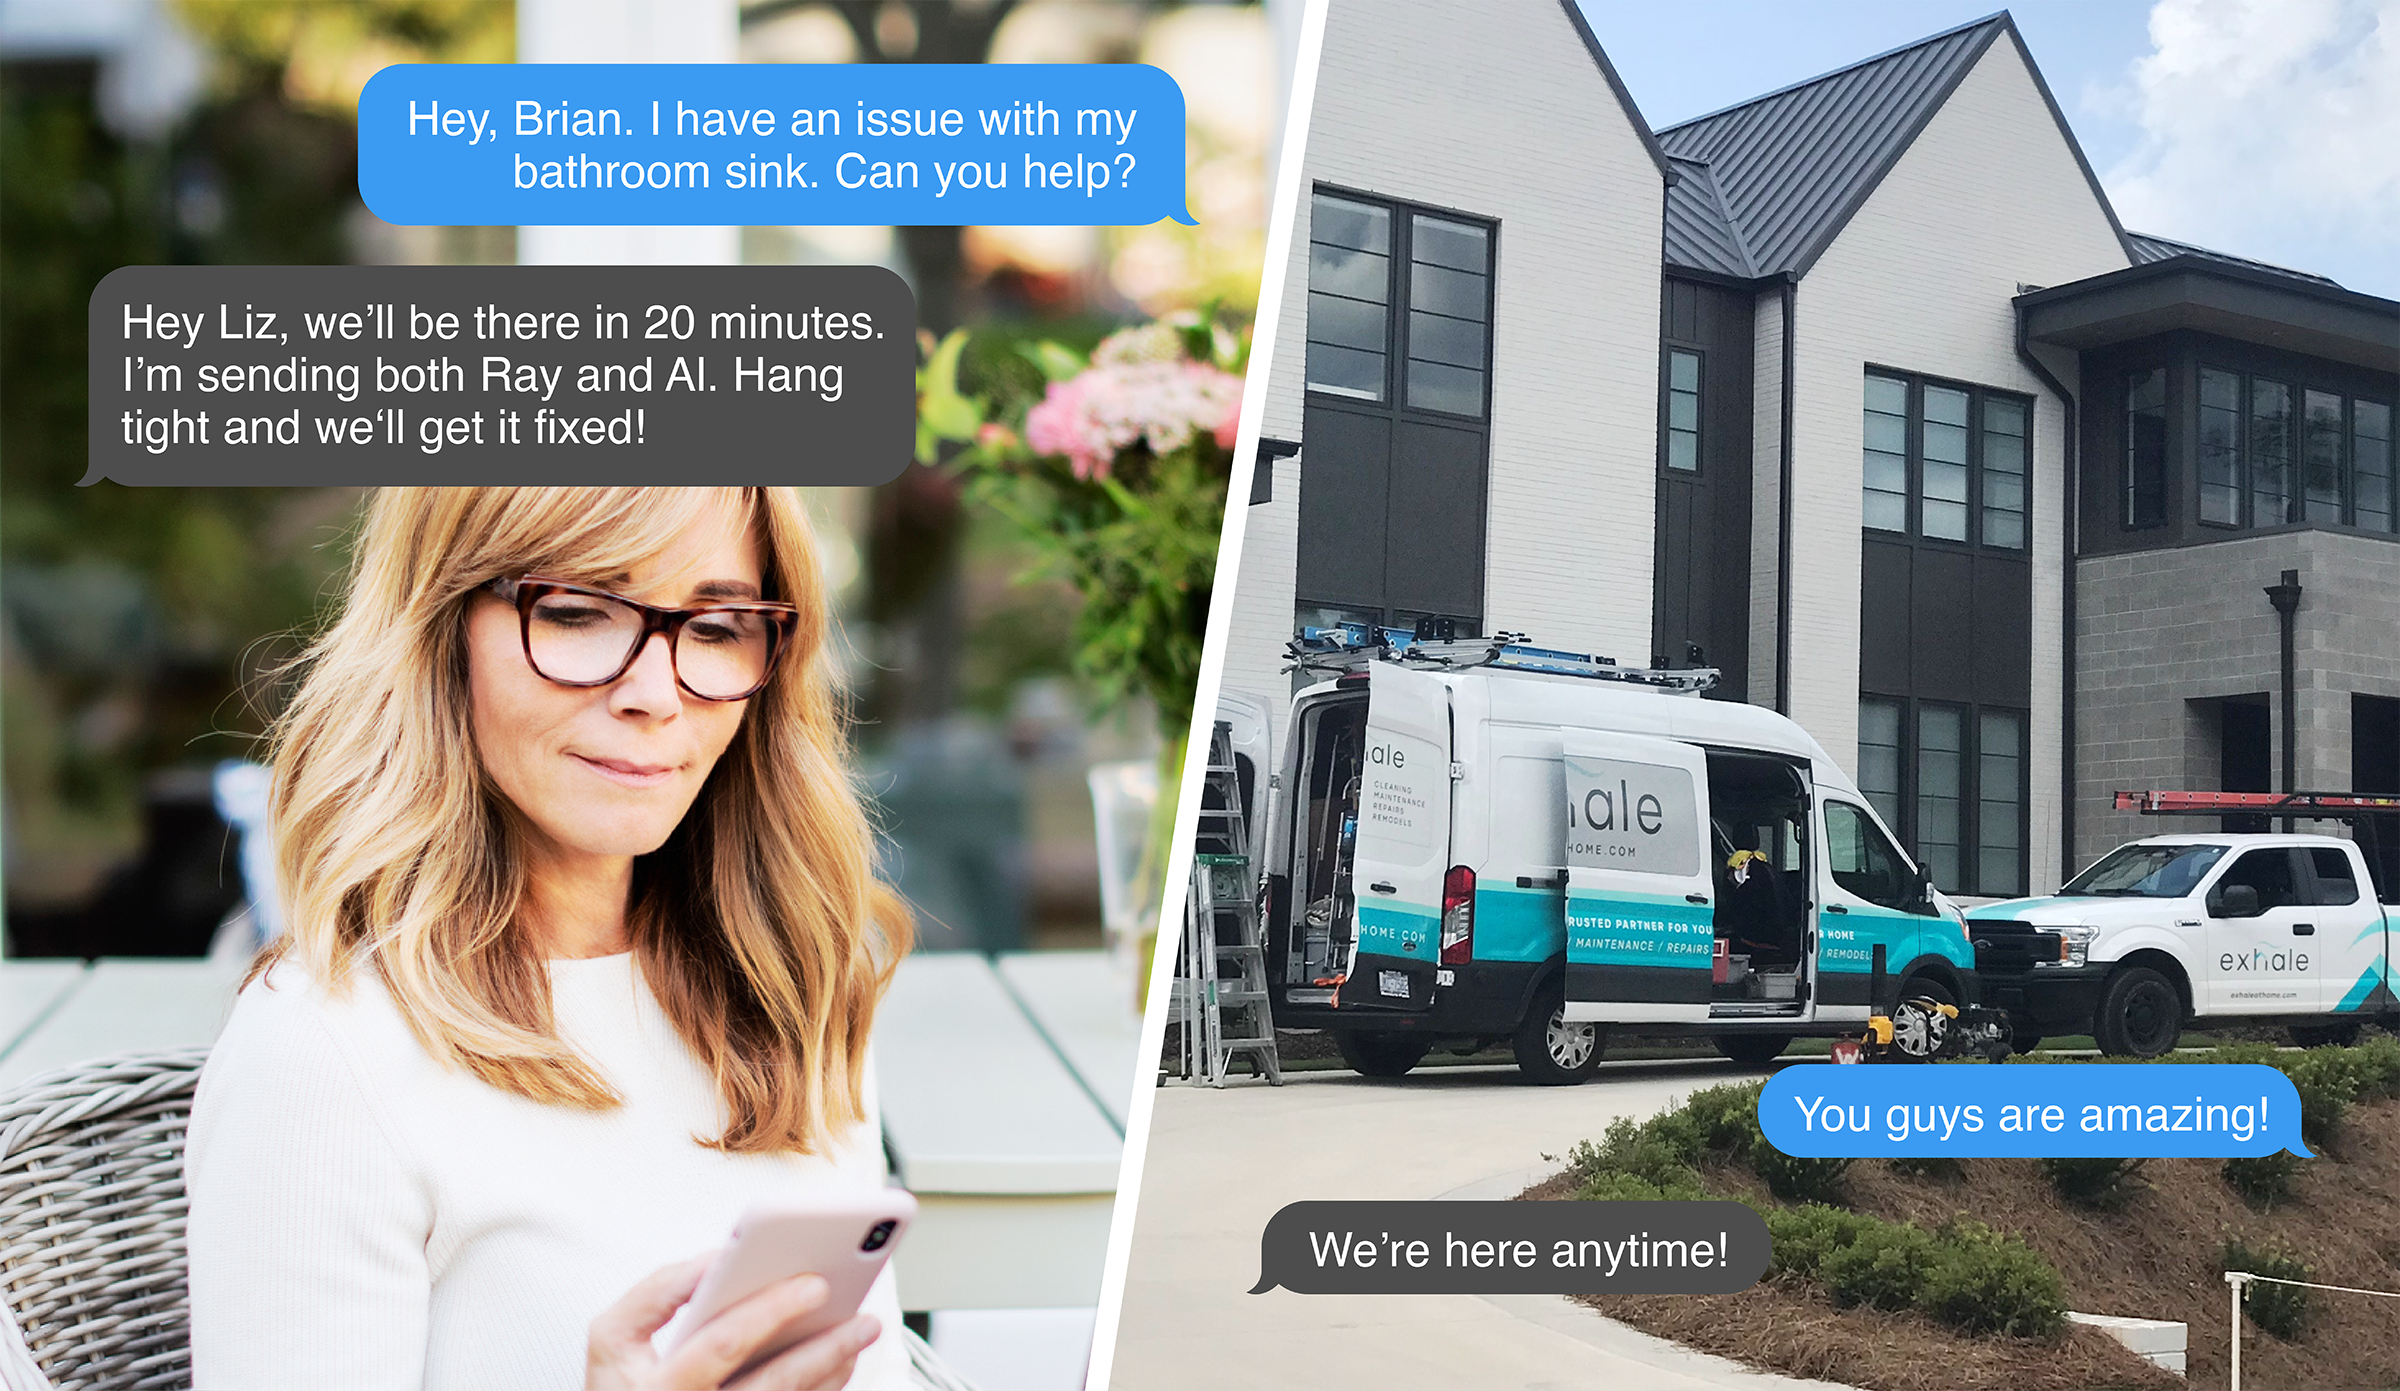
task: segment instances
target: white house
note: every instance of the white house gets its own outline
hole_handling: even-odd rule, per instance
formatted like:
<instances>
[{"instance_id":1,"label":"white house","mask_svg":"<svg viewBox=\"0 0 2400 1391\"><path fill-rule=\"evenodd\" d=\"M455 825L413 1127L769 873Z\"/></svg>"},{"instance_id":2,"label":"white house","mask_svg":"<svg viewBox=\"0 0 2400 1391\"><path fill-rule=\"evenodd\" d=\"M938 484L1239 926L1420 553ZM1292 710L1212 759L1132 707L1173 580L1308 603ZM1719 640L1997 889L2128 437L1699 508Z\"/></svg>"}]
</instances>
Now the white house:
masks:
<instances>
[{"instance_id":1,"label":"white house","mask_svg":"<svg viewBox=\"0 0 2400 1391\"><path fill-rule=\"evenodd\" d=\"M2400 396L2400 306L2335 284L2123 229L2006 12L1653 133L1570 0L1334 0L1328 18L1264 434L1299 447L1254 488L1224 685L1288 706L1283 647L1298 627L1341 618L1524 632L1543 645L1725 673L1717 695L1784 709L1835 752L1946 889L1991 897L2043 888L2140 826L2108 805L2116 787L2400 789L2400 501L2394 498L2391 409ZM2288 663L2270 587L2289 571L2298 596Z\"/></svg>"}]
</instances>

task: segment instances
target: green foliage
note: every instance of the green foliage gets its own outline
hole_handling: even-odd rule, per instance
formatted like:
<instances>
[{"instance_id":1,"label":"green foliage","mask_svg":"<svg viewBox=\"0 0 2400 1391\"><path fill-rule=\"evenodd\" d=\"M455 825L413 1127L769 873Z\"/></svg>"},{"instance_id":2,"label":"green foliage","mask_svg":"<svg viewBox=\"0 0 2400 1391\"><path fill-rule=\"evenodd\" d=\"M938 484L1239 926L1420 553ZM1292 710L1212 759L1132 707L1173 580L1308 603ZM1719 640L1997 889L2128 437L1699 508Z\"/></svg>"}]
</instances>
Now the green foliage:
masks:
<instances>
[{"instance_id":1,"label":"green foliage","mask_svg":"<svg viewBox=\"0 0 2400 1391\"><path fill-rule=\"evenodd\" d=\"M2285 1341L2296 1341L2304 1335L2313 1316L2312 1291L2297 1286L2251 1282L2245 1287L2244 1306L2251 1321L2265 1331ZM2221 1268L2226 1271L2244 1271L2283 1280L2311 1280L2312 1269L2289 1251L2274 1245L2251 1247L2242 1237L2230 1235L2225 1239Z\"/></svg>"},{"instance_id":2,"label":"green foliage","mask_svg":"<svg viewBox=\"0 0 2400 1391\"><path fill-rule=\"evenodd\" d=\"M1963 1332L2047 1338L2064 1328L2066 1306L2062 1280L2053 1266L2022 1241L1962 1215L1936 1232L1934 1261L1917 1294L1917 1306L1936 1320Z\"/></svg>"},{"instance_id":3,"label":"green foliage","mask_svg":"<svg viewBox=\"0 0 2400 1391\"><path fill-rule=\"evenodd\" d=\"M1698 1131L1700 1142L1709 1152L1739 1158L1747 1156L1753 1146L1763 1141L1757 1118L1757 1105L1765 1082L1742 1084L1723 1084L1693 1093L1681 1109Z\"/></svg>"},{"instance_id":4,"label":"green foliage","mask_svg":"<svg viewBox=\"0 0 2400 1391\"><path fill-rule=\"evenodd\" d=\"M2119 1210L2144 1187L2138 1176L2144 1160L2088 1157L2046 1157L2037 1161L2042 1172L2062 1199L2076 1206L2103 1211Z\"/></svg>"},{"instance_id":5,"label":"green foliage","mask_svg":"<svg viewBox=\"0 0 2400 1391\"><path fill-rule=\"evenodd\" d=\"M1788 1208L1772 1208L1764 1213L1771 1240L1770 1272L1803 1277L1815 1277L1827 1256L1856 1242L1862 1233L1879 1224L1877 1219L1820 1203Z\"/></svg>"},{"instance_id":6,"label":"green foliage","mask_svg":"<svg viewBox=\"0 0 2400 1391\"><path fill-rule=\"evenodd\" d=\"M1850 1242L1823 1255L1817 1273L1836 1303L1845 1307L1860 1305L1894 1311L1914 1307L1938 1256L1935 1237L1914 1225L1878 1222L1859 1231Z\"/></svg>"},{"instance_id":7,"label":"green foliage","mask_svg":"<svg viewBox=\"0 0 2400 1391\"><path fill-rule=\"evenodd\" d=\"M2300 1158L2287 1151L2280 1150L2266 1155L2228 1158L2222 1165L2221 1172L2226 1181L2253 1206L2263 1209L2270 1208L2274 1202L2292 1196Z\"/></svg>"},{"instance_id":8,"label":"green foliage","mask_svg":"<svg viewBox=\"0 0 2400 1391\"><path fill-rule=\"evenodd\" d=\"M2323 1047L2282 1058L2282 1069L2291 1079L2301 1102L2301 1133L2313 1145L2329 1139L2359 1093L2361 1076L2351 1059L2353 1048Z\"/></svg>"},{"instance_id":9,"label":"green foliage","mask_svg":"<svg viewBox=\"0 0 2400 1391\"><path fill-rule=\"evenodd\" d=\"M1599 1201L1652 1201L1661 1200L1696 1201L1709 1197L1690 1169L1663 1171L1655 1181L1635 1174L1617 1171L1602 1171L1583 1185L1576 1194L1577 1199Z\"/></svg>"},{"instance_id":10,"label":"green foliage","mask_svg":"<svg viewBox=\"0 0 2400 1391\"><path fill-rule=\"evenodd\" d=\"M1749 1148L1748 1158L1752 1168L1775 1195L1788 1201L1838 1203L1846 1196L1845 1178L1852 1159L1840 1157L1806 1157L1787 1155L1762 1139Z\"/></svg>"}]
</instances>

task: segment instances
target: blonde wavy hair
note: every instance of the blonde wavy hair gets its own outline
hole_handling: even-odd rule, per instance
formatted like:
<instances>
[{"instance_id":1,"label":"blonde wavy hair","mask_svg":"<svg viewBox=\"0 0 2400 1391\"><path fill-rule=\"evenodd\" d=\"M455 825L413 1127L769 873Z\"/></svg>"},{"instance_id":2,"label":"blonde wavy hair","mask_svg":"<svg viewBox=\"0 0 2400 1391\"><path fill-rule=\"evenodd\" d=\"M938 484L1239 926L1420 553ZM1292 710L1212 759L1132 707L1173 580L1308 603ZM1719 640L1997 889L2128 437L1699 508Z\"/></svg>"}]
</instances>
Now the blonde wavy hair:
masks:
<instances>
[{"instance_id":1,"label":"blonde wavy hair","mask_svg":"<svg viewBox=\"0 0 2400 1391\"><path fill-rule=\"evenodd\" d=\"M714 1078L729 1121L722 1136L699 1141L730 1152L820 1151L833 1133L863 1119L863 1062L873 1011L911 937L907 911L874 874L871 831L850 771L842 710L825 661L826 601L810 525L794 489L383 489L367 506L343 610L299 661L300 685L271 733L272 813L287 933L253 968L254 977L287 957L337 991L360 965L376 971L421 1043L436 1057L499 1088L540 1101L600 1111L621 1102L608 1081L557 1036L544 961L519 919L528 862L519 819L483 771L471 730L465 610L480 585L529 572L595 583L658 560L693 520L730 501L759 545L766 597L797 605L801 619L770 683L756 695L690 810L660 850L636 859L628 924L636 961L668 1019Z\"/></svg>"}]
</instances>

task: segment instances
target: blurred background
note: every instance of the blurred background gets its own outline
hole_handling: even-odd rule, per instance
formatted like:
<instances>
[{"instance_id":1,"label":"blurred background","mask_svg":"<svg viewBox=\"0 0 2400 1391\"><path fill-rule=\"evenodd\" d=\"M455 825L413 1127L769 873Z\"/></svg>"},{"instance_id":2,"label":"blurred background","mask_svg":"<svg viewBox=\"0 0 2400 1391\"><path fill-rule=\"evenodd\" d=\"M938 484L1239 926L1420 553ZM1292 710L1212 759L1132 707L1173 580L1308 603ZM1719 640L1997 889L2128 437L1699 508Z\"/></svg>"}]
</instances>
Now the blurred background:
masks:
<instances>
[{"instance_id":1,"label":"blurred background","mask_svg":"<svg viewBox=\"0 0 2400 1391\"><path fill-rule=\"evenodd\" d=\"M355 99L370 74L390 62L511 61L539 37L504 0L0 0L0 759L5 761L5 950L10 957L197 956L243 898L234 845L216 806L211 769L250 756L276 696L272 675L337 594L360 497L349 490L83 488L85 300L104 273L129 263L469 263L649 257L575 254L574 229L390 227L366 212L355 191ZM918 909L924 946L995 949L1099 946L1102 909L1090 769L1156 760L1159 722L1142 700L1106 702L1074 670L1075 592L1029 573L1039 557L1012 524L965 506L952 469L914 465L893 484L814 497L846 645L841 655L889 838L889 870ZM753 63L1149 61L1177 76L1189 103L1189 200L1198 227L655 229L719 235L722 250L655 258L889 265L912 282L927 331L970 330L958 380L965 392L1041 391L1017 345L1047 339L1085 351L1116 327L1220 300L1239 324L1255 303L1264 236L1269 131L1281 128L1280 7L989 0L952 4L723 2L693 12L731 11L733 57Z\"/></svg>"}]
</instances>

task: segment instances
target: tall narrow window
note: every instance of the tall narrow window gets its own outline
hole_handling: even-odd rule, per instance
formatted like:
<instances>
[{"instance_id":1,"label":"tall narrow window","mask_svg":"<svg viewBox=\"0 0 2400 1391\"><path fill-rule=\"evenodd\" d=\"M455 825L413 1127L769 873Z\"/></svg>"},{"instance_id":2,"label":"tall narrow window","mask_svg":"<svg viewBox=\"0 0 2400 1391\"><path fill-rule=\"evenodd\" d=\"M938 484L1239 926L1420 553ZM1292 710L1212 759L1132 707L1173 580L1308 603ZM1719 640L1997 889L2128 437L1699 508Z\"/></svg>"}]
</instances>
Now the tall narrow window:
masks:
<instances>
[{"instance_id":1,"label":"tall narrow window","mask_svg":"<svg viewBox=\"0 0 2400 1391\"><path fill-rule=\"evenodd\" d=\"M1960 390L1929 385L1923 388L1923 458L1921 534L1938 539L1961 541L1968 540L1968 455L1967 450L1968 394Z\"/></svg>"},{"instance_id":2,"label":"tall narrow window","mask_svg":"<svg viewBox=\"0 0 2400 1391\"><path fill-rule=\"evenodd\" d=\"M2307 389L2303 394L2302 478L2306 522L2339 525L2344 521L2342 453L2342 398L2335 393Z\"/></svg>"},{"instance_id":3,"label":"tall narrow window","mask_svg":"<svg viewBox=\"0 0 2400 1391\"><path fill-rule=\"evenodd\" d=\"M1865 387L1865 450L1863 460L1864 525L1869 529L1902 532L1908 531L1908 382L1888 377L1868 375Z\"/></svg>"},{"instance_id":4,"label":"tall narrow window","mask_svg":"<svg viewBox=\"0 0 2400 1391\"><path fill-rule=\"evenodd\" d=\"M1386 398L1391 266L1392 213L1387 209L1317 193L1312 202L1306 361L1308 391L1379 402Z\"/></svg>"},{"instance_id":5,"label":"tall narrow window","mask_svg":"<svg viewBox=\"0 0 2400 1391\"><path fill-rule=\"evenodd\" d=\"M1421 214L1412 214L1406 400L1412 408L1479 417L1485 410L1486 331L1490 304L1490 234L1487 228Z\"/></svg>"},{"instance_id":6,"label":"tall narrow window","mask_svg":"<svg viewBox=\"0 0 2400 1391\"><path fill-rule=\"evenodd\" d=\"M2130 530L2164 524L2167 454L2166 372L2155 368L2130 375L2127 380L2123 493L2123 525Z\"/></svg>"},{"instance_id":7,"label":"tall narrow window","mask_svg":"<svg viewBox=\"0 0 2400 1391\"><path fill-rule=\"evenodd\" d=\"M2013 896L2023 893L2024 857L2022 829L2023 745L2023 717L2015 713L1986 710L1980 713L1977 747L1977 826L1978 863L1975 890L1982 895Z\"/></svg>"},{"instance_id":8,"label":"tall narrow window","mask_svg":"<svg viewBox=\"0 0 2400 1391\"><path fill-rule=\"evenodd\" d=\"M2390 405L2364 400L2352 401L2351 451L2356 488L2356 524L2368 530L2392 531L2397 512L2394 505L2391 412Z\"/></svg>"},{"instance_id":9,"label":"tall narrow window","mask_svg":"<svg viewBox=\"0 0 2400 1391\"><path fill-rule=\"evenodd\" d=\"M1695 472L1699 469L1699 437L1701 358L1698 353L1675 348L1668 352L1666 466L1680 471Z\"/></svg>"},{"instance_id":10,"label":"tall narrow window","mask_svg":"<svg viewBox=\"0 0 2400 1391\"><path fill-rule=\"evenodd\" d=\"M1858 775L1858 787L1885 822L1896 830L1904 824L1901 813L1902 703L1896 699L1867 696L1860 701Z\"/></svg>"},{"instance_id":11,"label":"tall narrow window","mask_svg":"<svg viewBox=\"0 0 2400 1391\"><path fill-rule=\"evenodd\" d=\"M2274 526L2290 520L2292 491L2290 478L2293 440L2292 389L2286 384L2255 380L2251 383L2247 456L2251 498L2251 526Z\"/></svg>"},{"instance_id":12,"label":"tall narrow window","mask_svg":"<svg viewBox=\"0 0 2400 1391\"><path fill-rule=\"evenodd\" d=\"M2028 409L2025 403L1988 396L1983 403L1982 538L1987 545L2016 549L2026 546Z\"/></svg>"},{"instance_id":13,"label":"tall narrow window","mask_svg":"<svg viewBox=\"0 0 2400 1391\"><path fill-rule=\"evenodd\" d=\"M1964 789L1964 712L1954 707L1923 703L1918 712L1916 839L1919 856L1937 884L1946 890L1957 891L1963 888L1960 851L1964 839L1961 815Z\"/></svg>"},{"instance_id":14,"label":"tall narrow window","mask_svg":"<svg viewBox=\"0 0 2400 1391\"><path fill-rule=\"evenodd\" d=\"M2204 367L2199 371L2198 465L2200 517L2203 522L2238 527L2242 522L2242 489L2239 448L2241 384L2238 375Z\"/></svg>"}]
</instances>

